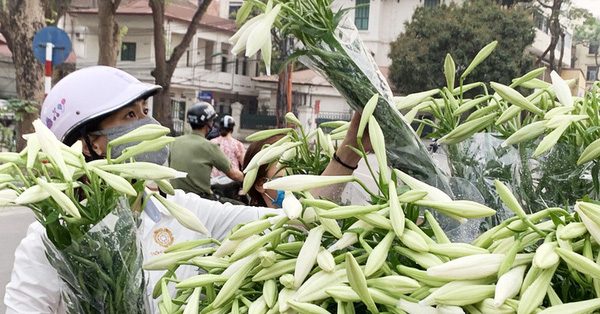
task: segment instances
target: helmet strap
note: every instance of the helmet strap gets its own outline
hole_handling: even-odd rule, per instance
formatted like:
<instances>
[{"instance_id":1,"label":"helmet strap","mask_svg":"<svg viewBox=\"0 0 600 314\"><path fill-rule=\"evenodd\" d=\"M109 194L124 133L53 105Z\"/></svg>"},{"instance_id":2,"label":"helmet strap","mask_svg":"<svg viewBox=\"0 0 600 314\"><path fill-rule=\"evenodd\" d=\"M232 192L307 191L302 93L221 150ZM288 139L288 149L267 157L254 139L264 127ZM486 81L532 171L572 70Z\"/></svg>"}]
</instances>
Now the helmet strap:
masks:
<instances>
[{"instance_id":1,"label":"helmet strap","mask_svg":"<svg viewBox=\"0 0 600 314\"><path fill-rule=\"evenodd\" d=\"M82 138L83 138L86 145L91 155L91 156L84 155L87 163L88 162L94 160L104 159L103 158L103 157L97 154L93 148L93 147L87 133L84 128L80 130L81 139Z\"/></svg>"}]
</instances>

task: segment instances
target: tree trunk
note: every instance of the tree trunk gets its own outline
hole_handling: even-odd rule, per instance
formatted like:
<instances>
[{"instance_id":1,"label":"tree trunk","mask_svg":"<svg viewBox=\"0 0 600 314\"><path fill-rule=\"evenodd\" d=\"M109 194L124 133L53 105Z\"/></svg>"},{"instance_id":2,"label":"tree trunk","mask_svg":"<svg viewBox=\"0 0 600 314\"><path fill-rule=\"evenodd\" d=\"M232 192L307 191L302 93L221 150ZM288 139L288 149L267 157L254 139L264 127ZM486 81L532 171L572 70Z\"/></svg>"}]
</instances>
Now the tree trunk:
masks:
<instances>
[{"instance_id":1,"label":"tree trunk","mask_svg":"<svg viewBox=\"0 0 600 314\"><path fill-rule=\"evenodd\" d=\"M561 37L564 36L560 23L560 11L564 0L553 0L552 5L547 5L538 0L538 3L543 7L547 8L551 10L550 23L550 31L551 39L550 43L548 47L536 61L536 64L540 64L540 63L549 52L549 70L551 71L555 70L561 67L556 65L555 50L558 43ZM558 62L562 62L562 56L560 61Z\"/></svg>"},{"instance_id":2,"label":"tree trunk","mask_svg":"<svg viewBox=\"0 0 600 314\"><path fill-rule=\"evenodd\" d=\"M172 111L170 97L170 87L172 77L178 62L188 47L196 32L199 26L200 19L210 4L211 0L198 1L198 7L192 19L182 40L174 49L172 54L167 61L164 31L165 0L150 0L149 5L152 11L153 17L154 40L155 54L155 69L150 73L155 79L156 84L162 86L162 90L153 97L153 117L164 126L169 128L173 131Z\"/></svg>"},{"instance_id":3,"label":"tree trunk","mask_svg":"<svg viewBox=\"0 0 600 314\"><path fill-rule=\"evenodd\" d=\"M115 13L119 5L121 0L103 0L98 2L98 17L99 33L98 40L99 50L98 65L116 66L119 49L120 35L119 37L120 29L115 17Z\"/></svg>"},{"instance_id":4,"label":"tree trunk","mask_svg":"<svg viewBox=\"0 0 600 314\"><path fill-rule=\"evenodd\" d=\"M45 26L44 13L45 2L42 0L12 0L6 2L6 7L4 11L0 9L0 31L6 38L8 47L12 53L12 58L16 74L16 87L18 97L22 100L30 100L38 108L38 112L32 113L23 113L23 120L18 123L16 135L17 145L17 150L24 148L26 143L21 135L33 132L32 122L39 117L39 109L43 101L44 93L44 68L41 62L36 59L33 53L32 44L33 38L37 31Z\"/></svg>"}]
</instances>

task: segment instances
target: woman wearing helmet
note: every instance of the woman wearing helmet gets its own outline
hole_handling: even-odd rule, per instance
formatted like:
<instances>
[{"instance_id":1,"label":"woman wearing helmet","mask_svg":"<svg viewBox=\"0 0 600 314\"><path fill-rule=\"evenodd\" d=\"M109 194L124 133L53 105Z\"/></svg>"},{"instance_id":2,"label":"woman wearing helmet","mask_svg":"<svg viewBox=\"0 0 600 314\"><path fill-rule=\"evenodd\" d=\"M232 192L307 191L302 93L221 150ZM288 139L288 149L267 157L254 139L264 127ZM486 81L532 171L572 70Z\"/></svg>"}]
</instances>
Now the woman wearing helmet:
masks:
<instances>
[{"instance_id":1,"label":"woman wearing helmet","mask_svg":"<svg viewBox=\"0 0 600 314\"><path fill-rule=\"evenodd\" d=\"M89 160L105 157L108 141L147 123L158 123L148 115L147 99L159 90L159 86L143 83L127 73L117 69L103 66L95 66L76 71L62 79L50 92L44 102L41 113L41 119L53 132L57 137L67 144L71 144L78 140L83 141L84 153ZM4 302L8 313L66 313L61 300L60 281L57 273L45 257L45 249L41 238L45 236L45 229L38 221L29 226L27 234L15 251L15 260L10 283L6 287ZM274 211L266 208L239 206L207 200L191 193L187 194L181 190L176 190L175 195L168 198L195 213L209 230L214 238L222 240L237 224L254 220ZM182 227L160 203L149 201L141 214L142 222L140 228L144 258L148 260L164 253L164 249L174 243L206 237L200 234ZM136 160L145 160L161 164L166 161L169 151L165 148L158 151L136 156ZM150 292L161 276L162 272L148 272ZM189 267L178 271L178 277L186 278L197 273L195 268ZM111 156L119 156L125 146L111 148ZM154 303L155 311L158 303Z\"/></svg>"},{"instance_id":2,"label":"woman wearing helmet","mask_svg":"<svg viewBox=\"0 0 600 314\"><path fill-rule=\"evenodd\" d=\"M226 115L220 120L220 136L212 139L210 141L218 146L223 152L227 158L232 169L240 169L243 162L245 150L243 144L239 141L231 136L236 123L231 115ZM211 174L211 186L214 193L229 199L245 202L244 197L241 193L241 183L230 180L227 175L215 167L213 167Z\"/></svg>"},{"instance_id":3,"label":"woman wearing helmet","mask_svg":"<svg viewBox=\"0 0 600 314\"><path fill-rule=\"evenodd\" d=\"M212 105L206 102L199 102L194 105L188 110L187 119L193 131L189 134L177 137L175 141L171 146L171 153L169 161L171 167L179 171L188 172L186 177L173 180L171 182L175 188L200 195L204 198L216 199L211 189L211 172L214 166L221 171L232 180L239 182L243 181L244 176L238 167L231 167L228 158L220 148L215 144L207 140L206 136L214 126L214 119L218 116Z\"/></svg>"},{"instance_id":4,"label":"woman wearing helmet","mask_svg":"<svg viewBox=\"0 0 600 314\"><path fill-rule=\"evenodd\" d=\"M226 115L221 119L220 128L220 136L210 141L218 145L227 157L232 168L237 169L241 169L241 165L243 164L245 150L243 144L238 140L231 136L235 126L235 122L232 116ZM225 174L214 167L211 174L212 177L218 177Z\"/></svg>"}]
</instances>

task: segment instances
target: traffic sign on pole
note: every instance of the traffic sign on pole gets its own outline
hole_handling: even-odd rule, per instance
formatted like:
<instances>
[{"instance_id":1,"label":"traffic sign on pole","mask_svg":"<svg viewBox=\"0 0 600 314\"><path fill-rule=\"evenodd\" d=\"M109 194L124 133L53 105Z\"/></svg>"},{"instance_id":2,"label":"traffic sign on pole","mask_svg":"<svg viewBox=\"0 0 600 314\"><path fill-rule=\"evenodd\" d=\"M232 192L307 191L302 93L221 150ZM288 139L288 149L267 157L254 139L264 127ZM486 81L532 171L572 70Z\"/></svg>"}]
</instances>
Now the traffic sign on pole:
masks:
<instances>
[{"instance_id":1,"label":"traffic sign on pole","mask_svg":"<svg viewBox=\"0 0 600 314\"><path fill-rule=\"evenodd\" d=\"M58 65L65 61L69 55L71 50L71 42L66 32L54 26L51 26L43 28L37 32L33 39L33 51L36 59L45 64L45 96L49 93L51 86L51 82L52 66Z\"/></svg>"}]
</instances>

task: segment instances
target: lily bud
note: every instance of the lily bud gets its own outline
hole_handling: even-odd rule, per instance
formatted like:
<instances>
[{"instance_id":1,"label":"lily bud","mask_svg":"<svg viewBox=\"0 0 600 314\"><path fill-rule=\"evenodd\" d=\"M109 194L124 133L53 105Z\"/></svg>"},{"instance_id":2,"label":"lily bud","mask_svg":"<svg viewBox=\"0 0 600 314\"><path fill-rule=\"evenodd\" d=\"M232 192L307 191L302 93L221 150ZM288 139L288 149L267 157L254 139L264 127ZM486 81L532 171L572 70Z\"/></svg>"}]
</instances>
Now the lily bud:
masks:
<instances>
[{"instance_id":1,"label":"lily bud","mask_svg":"<svg viewBox=\"0 0 600 314\"><path fill-rule=\"evenodd\" d=\"M336 265L333 255L328 251L321 247L320 251L317 256L317 263L320 268L326 272L330 272L329 273L333 272Z\"/></svg>"},{"instance_id":2,"label":"lily bud","mask_svg":"<svg viewBox=\"0 0 600 314\"><path fill-rule=\"evenodd\" d=\"M273 180L268 182L263 185L263 188L268 189L290 191L294 192L299 191L306 191L315 188L334 184L350 182L354 180L354 176L330 176L308 175L290 175Z\"/></svg>"},{"instance_id":3,"label":"lily bud","mask_svg":"<svg viewBox=\"0 0 600 314\"><path fill-rule=\"evenodd\" d=\"M501 145L504 147L523 142L532 139L539 137L545 130L547 121L541 120L542 121L537 121L527 125L521 128L514 133L505 140Z\"/></svg>"},{"instance_id":4,"label":"lily bud","mask_svg":"<svg viewBox=\"0 0 600 314\"><path fill-rule=\"evenodd\" d=\"M283 274L279 279L280 283L286 288L289 289L293 289L295 280L294 276L291 274Z\"/></svg>"},{"instance_id":5,"label":"lily bud","mask_svg":"<svg viewBox=\"0 0 600 314\"><path fill-rule=\"evenodd\" d=\"M289 112L285 114L285 120L289 123L293 124L297 126L302 127L302 124L294 114L293 112Z\"/></svg>"},{"instance_id":6,"label":"lily bud","mask_svg":"<svg viewBox=\"0 0 600 314\"><path fill-rule=\"evenodd\" d=\"M425 306L402 299L399 299L397 307L406 312L409 314L438 314L438 313L437 309L431 306Z\"/></svg>"},{"instance_id":7,"label":"lily bud","mask_svg":"<svg viewBox=\"0 0 600 314\"><path fill-rule=\"evenodd\" d=\"M282 128L278 129L272 129L259 131L254 133L250 135L245 138L246 141L257 141L265 139L275 135L284 134L292 132L294 130L291 128Z\"/></svg>"},{"instance_id":8,"label":"lily bud","mask_svg":"<svg viewBox=\"0 0 600 314\"><path fill-rule=\"evenodd\" d=\"M388 190L390 211L389 216L395 234L399 237L403 235L405 227L405 217L403 209L400 205L399 200L397 193L396 184L392 182L392 183L388 185Z\"/></svg>"},{"instance_id":9,"label":"lily bud","mask_svg":"<svg viewBox=\"0 0 600 314\"><path fill-rule=\"evenodd\" d=\"M522 265L514 268L510 270L500 277L497 282L496 287L494 298L494 306L499 307L504 303L506 299L511 298L515 296L519 293L521 285L523 281L524 274L527 267L526 265Z\"/></svg>"},{"instance_id":10,"label":"lily bud","mask_svg":"<svg viewBox=\"0 0 600 314\"><path fill-rule=\"evenodd\" d=\"M351 253L347 252L345 256L345 263L348 281L353 290L358 294L362 301L372 313L378 313L377 308L368 290L365 276L359 265L354 257Z\"/></svg>"},{"instance_id":11,"label":"lily bud","mask_svg":"<svg viewBox=\"0 0 600 314\"><path fill-rule=\"evenodd\" d=\"M260 265L263 267L269 267L273 265L276 259L276 253L272 251L260 251L258 255L260 259Z\"/></svg>"},{"instance_id":12,"label":"lily bud","mask_svg":"<svg viewBox=\"0 0 600 314\"><path fill-rule=\"evenodd\" d=\"M484 278L493 275L498 272L501 263L504 258L505 254L478 254L476 255L467 256L455 259L440 265L431 267L427 269L427 274L434 277L438 277L444 279L464 280Z\"/></svg>"},{"instance_id":13,"label":"lily bud","mask_svg":"<svg viewBox=\"0 0 600 314\"><path fill-rule=\"evenodd\" d=\"M177 221L185 227L191 230L201 233L205 235L210 236L210 232L206 228L197 216L192 213L186 208L171 201L157 194L152 194L173 216Z\"/></svg>"},{"instance_id":14,"label":"lily bud","mask_svg":"<svg viewBox=\"0 0 600 314\"><path fill-rule=\"evenodd\" d=\"M427 192L427 194L424 198L424 200L441 201L453 201L447 194L440 190L436 188L418 180L403 172L395 168L393 171L399 179L407 185L413 190L422 190Z\"/></svg>"},{"instance_id":15,"label":"lily bud","mask_svg":"<svg viewBox=\"0 0 600 314\"><path fill-rule=\"evenodd\" d=\"M554 87L557 97L562 104L567 107L573 107L573 99L571 93L570 87L560 76L554 69L551 73L552 84Z\"/></svg>"},{"instance_id":16,"label":"lily bud","mask_svg":"<svg viewBox=\"0 0 600 314\"><path fill-rule=\"evenodd\" d=\"M117 138L109 142L108 145L111 147L126 143L143 141L154 140L170 133L170 129L157 124L145 124L132 131Z\"/></svg>"},{"instance_id":17,"label":"lily bud","mask_svg":"<svg viewBox=\"0 0 600 314\"><path fill-rule=\"evenodd\" d=\"M76 218L82 218L77 207L69 197L54 186L42 179L36 177L35 182L39 185L50 194L50 195L65 212L72 216Z\"/></svg>"},{"instance_id":18,"label":"lily bud","mask_svg":"<svg viewBox=\"0 0 600 314\"><path fill-rule=\"evenodd\" d=\"M49 156L56 164L66 181L72 181L71 172L68 170L63 157L60 146L63 145L49 129L44 125L40 119L36 119L33 123L36 133L35 133L38 138L38 142L43 152L47 153Z\"/></svg>"},{"instance_id":19,"label":"lily bud","mask_svg":"<svg viewBox=\"0 0 600 314\"><path fill-rule=\"evenodd\" d=\"M91 170L103 180L111 187L120 192L126 194L130 196L137 196L137 191L133 187L130 182L122 177L105 171L95 167L92 167Z\"/></svg>"},{"instance_id":20,"label":"lily bud","mask_svg":"<svg viewBox=\"0 0 600 314\"><path fill-rule=\"evenodd\" d=\"M134 162L136 163L114 164L109 164L100 166L97 168L107 171L119 173L125 177L138 179L151 180L157 180L179 178L183 178L187 176L187 173L183 172L167 167L148 162Z\"/></svg>"},{"instance_id":21,"label":"lily bud","mask_svg":"<svg viewBox=\"0 0 600 314\"><path fill-rule=\"evenodd\" d=\"M188 300L188 302L183 312L183 314L191 314L198 313L199 305L199 301L201 292L201 288L195 288L191 296Z\"/></svg>"},{"instance_id":22,"label":"lily bud","mask_svg":"<svg viewBox=\"0 0 600 314\"><path fill-rule=\"evenodd\" d=\"M303 246L299 253L296 265L296 269L294 273L295 281L294 285L296 289L300 287L308 274L312 268L316 260L318 252L320 247L321 239L326 229L322 226L318 226L310 230Z\"/></svg>"},{"instance_id":23,"label":"lily bud","mask_svg":"<svg viewBox=\"0 0 600 314\"><path fill-rule=\"evenodd\" d=\"M394 103L396 104L396 108L399 110L409 109L412 108L420 103L424 100L437 94L440 93L440 90L436 88L436 89L410 94L404 97L394 97Z\"/></svg>"},{"instance_id":24,"label":"lily bud","mask_svg":"<svg viewBox=\"0 0 600 314\"><path fill-rule=\"evenodd\" d=\"M557 242L546 242L538 247L535 253L533 261L533 266L542 269L550 268L559 262L559 257L555 250L557 247Z\"/></svg>"},{"instance_id":25,"label":"lily bud","mask_svg":"<svg viewBox=\"0 0 600 314\"><path fill-rule=\"evenodd\" d=\"M422 200L414 203L421 206L433 208L443 213L464 218L479 218L494 215L496 211L486 206L472 201L460 200L447 202L443 201L437 201L439 202Z\"/></svg>"},{"instance_id":26,"label":"lily bud","mask_svg":"<svg viewBox=\"0 0 600 314\"><path fill-rule=\"evenodd\" d=\"M263 286L263 295L265 302L268 307L269 308L273 308L275 305L277 301L278 290L277 289L277 285L274 279L270 279L265 282Z\"/></svg>"},{"instance_id":27,"label":"lily bud","mask_svg":"<svg viewBox=\"0 0 600 314\"><path fill-rule=\"evenodd\" d=\"M379 94L375 93L377 94L373 94L369 100L365 105L362 112L360 121L359 126L357 132L357 138L362 138L365 129L377 105L379 97Z\"/></svg>"},{"instance_id":28,"label":"lily bud","mask_svg":"<svg viewBox=\"0 0 600 314\"><path fill-rule=\"evenodd\" d=\"M391 246L394 239L396 235L393 231L389 231L386 235L377 245L369 255L364 269L364 274L367 278L372 275L382 267L386 260ZM411 230L405 230L404 235ZM417 235L419 238L421 237Z\"/></svg>"},{"instance_id":29,"label":"lily bud","mask_svg":"<svg viewBox=\"0 0 600 314\"><path fill-rule=\"evenodd\" d=\"M291 220L298 218L301 215L302 211L302 205L300 201L296 198L292 192L287 191L286 190L284 199L282 203L282 207L288 218Z\"/></svg>"},{"instance_id":30,"label":"lily bud","mask_svg":"<svg viewBox=\"0 0 600 314\"><path fill-rule=\"evenodd\" d=\"M571 124L571 121L567 121L561 122L563 123L550 133L545 136L539 144L533 154L533 157L537 157L551 148L557 143L559 139Z\"/></svg>"},{"instance_id":31,"label":"lily bud","mask_svg":"<svg viewBox=\"0 0 600 314\"><path fill-rule=\"evenodd\" d=\"M176 289L181 289L198 288L203 286L210 285L217 282L225 282L229 278L228 276L209 274L202 274L200 275L196 275L183 280L176 284Z\"/></svg>"},{"instance_id":32,"label":"lily bud","mask_svg":"<svg viewBox=\"0 0 600 314\"><path fill-rule=\"evenodd\" d=\"M185 261L197 256L207 254L214 252L214 248L201 248L203 249L198 249L168 253L163 254L151 260L143 265L143 268L147 270L167 270L175 265L180 262Z\"/></svg>"},{"instance_id":33,"label":"lily bud","mask_svg":"<svg viewBox=\"0 0 600 314\"><path fill-rule=\"evenodd\" d=\"M542 110L534 105L517 91L505 85L494 82L489 83L493 89L504 99L509 102L513 104L531 112L538 115L542 115L543 114Z\"/></svg>"}]
</instances>

